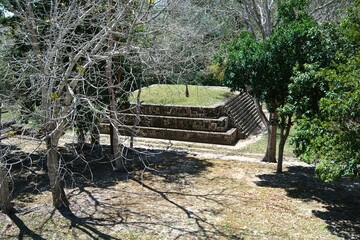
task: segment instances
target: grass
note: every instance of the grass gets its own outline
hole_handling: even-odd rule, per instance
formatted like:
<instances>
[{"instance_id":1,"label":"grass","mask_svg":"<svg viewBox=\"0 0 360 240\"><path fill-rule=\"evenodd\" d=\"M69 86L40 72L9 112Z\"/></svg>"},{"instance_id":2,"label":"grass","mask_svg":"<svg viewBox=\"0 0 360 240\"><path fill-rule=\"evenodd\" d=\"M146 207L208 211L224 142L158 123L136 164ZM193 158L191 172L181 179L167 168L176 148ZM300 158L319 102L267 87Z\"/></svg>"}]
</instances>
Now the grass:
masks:
<instances>
[{"instance_id":1,"label":"grass","mask_svg":"<svg viewBox=\"0 0 360 240\"><path fill-rule=\"evenodd\" d=\"M241 148L241 152L247 153L264 154L266 151L268 134L266 132L259 140L246 146L243 148ZM288 138L285 144L284 151L284 156L291 157L295 157L294 153L293 152L294 148L291 144L290 146L290 140L294 133L293 127L290 131L289 137ZM280 135L278 130L277 139L277 150L278 148L278 144L280 140Z\"/></svg>"},{"instance_id":2,"label":"grass","mask_svg":"<svg viewBox=\"0 0 360 240\"><path fill-rule=\"evenodd\" d=\"M2 110L1 111L1 118L2 120L13 119L17 119L19 115L19 113L18 115L19 110L17 106L3 106Z\"/></svg>"},{"instance_id":3,"label":"grass","mask_svg":"<svg viewBox=\"0 0 360 240\"><path fill-rule=\"evenodd\" d=\"M141 94L141 99L144 103L159 104L167 105L190 106L212 106L221 102L234 94L227 88L223 88L203 86L189 85L189 97L185 97L185 85L156 84L142 89ZM130 101L134 101L139 91L135 91L133 95L134 96Z\"/></svg>"}]
</instances>

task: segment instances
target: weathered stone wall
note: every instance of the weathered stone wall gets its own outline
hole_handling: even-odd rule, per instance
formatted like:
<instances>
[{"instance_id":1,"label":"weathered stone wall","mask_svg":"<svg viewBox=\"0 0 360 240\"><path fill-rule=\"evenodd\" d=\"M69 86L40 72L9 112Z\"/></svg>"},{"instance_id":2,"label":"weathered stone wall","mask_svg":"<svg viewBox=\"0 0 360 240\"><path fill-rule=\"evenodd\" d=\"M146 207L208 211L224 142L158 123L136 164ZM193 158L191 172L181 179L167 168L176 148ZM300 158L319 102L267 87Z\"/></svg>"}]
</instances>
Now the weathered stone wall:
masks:
<instances>
[{"instance_id":1,"label":"weathered stone wall","mask_svg":"<svg viewBox=\"0 0 360 240\"><path fill-rule=\"evenodd\" d=\"M230 145L235 143L238 139L237 132L237 128L232 128L224 132L217 132L197 131L182 129L157 128L151 127L145 127L141 126L135 128L135 136L139 136L144 137L166 139L173 140L186 141L207 143L218 144ZM132 128L128 126L122 126L120 132L121 134L126 135L131 135ZM109 133L109 125L102 125L101 132L104 133Z\"/></svg>"},{"instance_id":2,"label":"weathered stone wall","mask_svg":"<svg viewBox=\"0 0 360 240\"><path fill-rule=\"evenodd\" d=\"M208 118L202 118L180 117L165 116L153 115L140 115L139 118L140 120L139 125L144 126L162 128L186 129L189 130L205 131L224 132L228 129L229 125L229 121L227 116L220 117L216 119ZM133 114L123 114L122 117L124 125L134 125L136 120L137 116Z\"/></svg>"},{"instance_id":3,"label":"weathered stone wall","mask_svg":"<svg viewBox=\"0 0 360 240\"><path fill-rule=\"evenodd\" d=\"M213 107L204 107L182 106L171 106L167 105L145 104L141 104L141 114L146 115L151 115L170 116L177 117L200 118L218 118L226 115L225 112L224 105L220 105ZM135 106L133 104L132 109L135 109Z\"/></svg>"}]
</instances>

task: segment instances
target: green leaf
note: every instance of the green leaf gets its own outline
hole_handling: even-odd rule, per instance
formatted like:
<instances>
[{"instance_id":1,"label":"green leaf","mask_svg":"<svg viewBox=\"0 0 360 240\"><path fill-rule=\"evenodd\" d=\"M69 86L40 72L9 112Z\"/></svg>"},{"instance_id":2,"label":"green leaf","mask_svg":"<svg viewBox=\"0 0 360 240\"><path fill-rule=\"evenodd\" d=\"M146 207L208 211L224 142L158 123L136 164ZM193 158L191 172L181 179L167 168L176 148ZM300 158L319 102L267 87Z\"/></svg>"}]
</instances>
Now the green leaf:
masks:
<instances>
[{"instance_id":1,"label":"green leaf","mask_svg":"<svg viewBox=\"0 0 360 240\"><path fill-rule=\"evenodd\" d=\"M50 94L50 98L53 100L55 100L59 97L57 93L55 92L53 92Z\"/></svg>"}]
</instances>

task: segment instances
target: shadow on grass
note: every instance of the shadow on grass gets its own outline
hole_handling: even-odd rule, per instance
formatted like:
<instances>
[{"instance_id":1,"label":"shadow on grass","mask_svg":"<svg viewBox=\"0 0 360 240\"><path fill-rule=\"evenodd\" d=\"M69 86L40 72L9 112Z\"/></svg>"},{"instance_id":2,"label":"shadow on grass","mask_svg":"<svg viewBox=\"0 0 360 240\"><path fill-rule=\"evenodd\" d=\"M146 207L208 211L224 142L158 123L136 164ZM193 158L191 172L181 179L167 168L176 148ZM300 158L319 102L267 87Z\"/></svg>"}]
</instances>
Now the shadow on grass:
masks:
<instances>
[{"instance_id":1,"label":"shadow on grass","mask_svg":"<svg viewBox=\"0 0 360 240\"><path fill-rule=\"evenodd\" d=\"M231 239L244 239L239 236L233 235L234 234L229 235L223 231L214 224L205 218L194 212L190 210L185 206L176 202L175 200L171 199L170 194L176 194L181 195L184 197L189 197L202 198L207 201L211 201L215 202L220 205L222 205L222 203L214 198L213 199L214 195L220 196L221 194L206 194L200 195L192 194L188 194L173 192L162 191L155 188L146 184L138 179L132 177L132 180L147 189L154 193L158 194L163 199L170 204L176 208L181 210L181 212L185 214L187 218L195 223L196 229L191 232L187 232L186 234L180 234L177 238L185 236L187 233L195 237L199 237L207 239L216 239L220 238ZM170 224L168 227L173 228Z\"/></svg>"},{"instance_id":2,"label":"shadow on grass","mask_svg":"<svg viewBox=\"0 0 360 240\"><path fill-rule=\"evenodd\" d=\"M0 143L0 148L3 150L4 156L3 160L8 171L12 189L10 189L13 197L18 197L28 202L32 201L30 196L29 198L29 194L34 194L42 192L48 189L48 182L45 169L46 167L45 157L43 154L33 153L27 153L22 151L15 145L10 144Z\"/></svg>"},{"instance_id":3,"label":"shadow on grass","mask_svg":"<svg viewBox=\"0 0 360 240\"><path fill-rule=\"evenodd\" d=\"M77 217L71 210L67 209L61 209L59 211L62 216L67 219L70 220L71 224L71 228L76 228L87 235L92 239L101 239L108 240L115 239L113 240L121 239L113 237L100 231L96 229L96 225L100 225L99 221L96 222L96 219L84 217L86 218L83 218Z\"/></svg>"},{"instance_id":4,"label":"shadow on grass","mask_svg":"<svg viewBox=\"0 0 360 240\"><path fill-rule=\"evenodd\" d=\"M30 238L36 240L42 240L46 239L42 237L41 236L30 229L29 229L21 219L14 214L8 214L9 217L18 228L20 232L19 231L18 239L24 239L25 235L26 236L28 237L26 239Z\"/></svg>"},{"instance_id":5,"label":"shadow on grass","mask_svg":"<svg viewBox=\"0 0 360 240\"><path fill-rule=\"evenodd\" d=\"M176 195L185 198L201 199L204 202L209 201L226 208L219 199L226 197L225 190L218 192L213 192L205 194L190 194L175 190L173 191L163 191L147 184L140 179L156 177L156 181L168 184L179 185L186 184L186 176L199 174L214 165L207 161L197 159L190 156L186 153L173 152L162 153L155 151L147 151L145 154L143 149L137 149L134 153L135 157L129 160L128 168L134 170L125 178L124 176L116 181L127 179L131 185L132 181L153 193L152 194L136 191L121 190L120 194L128 196L130 199L126 201L116 195L109 195L105 197L98 194L94 194L86 188L90 186L87 182L78 182L78 187L69 194L70 199L77 196L78 201L82 199L81 194L85 194L92 203L91 207L93 211L74 210L73 212L68 210L60 211L63 216L71 221L71 225L86 234L91 238L112 239L117 239L109 234L97 230L104 227L111 229L120 225L122 229L126 229L139 230L145 233L156 234L159 228L164 228L173 233L175 239L185 237L212 239L216 238L235 239L243 239L237 234L232 234L228 235L217 226L206 218L192 211L185 205L178 202L174 196ZM163 216L157 211L149 211L146 202L151 202L157 194L161 198L167 203L171 205L165 210L171 217L171 212L178 210L183 213L191 225L189 228L177 224L175 218ZM93 176L94 184L99 187L105 189L113 185L114 179L109 179L106 171L101 172L101 168L97 168ZM139 199L131 200L134 195ZM148 172L145 177L143 170ZM81 205L81 202L77 202L76 205ZM147 168L142 168L145 164ZM109 181L104 181L105 177ZM112 173L113 176L117 174Z\"/></svg>"},{"instance_id":6,"label":"shadow on grass","mask_svg":"<svg viewBox=\"0 0 360 240\"><path fill-rule=\"evenodd\" d=\"M116 226L123 226L119 228L141 229L154 233L158 227L178 232L178 237L188 236L209 238L213 237L222 238L241 239L234 235L228 236L209 221L198 214L190 211L187 206L182 205L171 198L170 194L216 202L216 204L223 205L216 197L226 196L223 192L197 195L186 194L180 191L166 192L145 184L141 180L145 171L149 177L156 177L156 181L161 181L167 184L186 184L186 176L201 174L214 164L210 162L190 157L186 152L167 152L151 151L143 149L134 149L126 161L128 172L124 173L113 171L113 165L110 160L109 146L92 147L88 146L80 150L78 145L69 145L64 148L59 148L65 171L64 175L67 183L67 187L70 191L69 199L76 195L85 193L95 211L91 213L74 209L72 212L68 209L59 211L62 216L71 221L71 227L77 229L92 239L118 239L109 231L103 229L111 229ZM177 209L181 210L193 225L191 231L181 226L175 227L172 219L167 219L154 213L125 204L120 205L109 203L105 196L94 194L87 187L97 188L101 191L129 179L154 193ZM33 195L49 190L49 183L46 172L47 168L45 159L43 154L28 154L18 151L8 159L15 159L14 155L22 160L12 165L14 185L13 197L22 203L25 208L32 209L28 207L33 202ZM11 219L20 230L19 239L25 236L35 239L41 239L41 232L36 233L26 226L28 219L13 215ZM136 195L140 198L147 198L140 192L128 192ZM149 214L158 221L154 222L148 219ZM54 220L57 216L52 214L50 218ZM51 231L41 227L42 231ZM151 201L151 199L144 199L144 201ZM132 220L127 219L130 215ZM79 203L74 202L74 206Z\"/></svg>"},{"instance_id":7,"label":"shadow on grass","mask_svg":"<svg viewBox=\"0 0 360 240\"><path fill-rule=\"evenodd\" d=\"M335 235L344 239L360 239L360 186L359 182L353 182L349 180L344 180L331 183L326 183L322 182L315 177L314 168L297 166L295 167L289 167L287 171L282 174L268 174L258 175L261 181L255 183L259 186L285 189L289 197L301 199L304 201L309 201L314 200L323 203L327 211L323 211L313 210L313 215L325 221L330 232Z\"/></svg>"}]
</instances>

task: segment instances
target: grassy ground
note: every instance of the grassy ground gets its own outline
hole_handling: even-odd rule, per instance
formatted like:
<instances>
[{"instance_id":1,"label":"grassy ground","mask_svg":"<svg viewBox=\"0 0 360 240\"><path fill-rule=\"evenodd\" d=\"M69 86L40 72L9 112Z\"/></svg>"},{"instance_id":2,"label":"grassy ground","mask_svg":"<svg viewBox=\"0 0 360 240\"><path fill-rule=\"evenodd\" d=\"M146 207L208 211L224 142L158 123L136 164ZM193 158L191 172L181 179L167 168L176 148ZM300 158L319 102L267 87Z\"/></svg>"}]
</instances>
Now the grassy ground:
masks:
<instances>
[{"instance_id":1,"label":"grassy ground","mask_svg":"<svg viewBox=\"0 0 360 240\"><path fill-rule=\"evenodd\" d=\"M263 135L262 135L260 139L252 144L249 145L241 149L242 152L247 153L251 153L264 154L266 151L267 142L268 134L266 133ZM290 140L293 135L293 128L290 132L289 136L285 144L284 151L284 156L287 157L295 157L294 153L293 152L294 148L291 144L290 146ZM277 146L280 140L280 136L278 133L277 138Z\"/></svg>"},{"instance_id":2,"label":"grassy ground","mask_svg":"<svg viewBox=\"0 0 360 240\"><path fill-rule=\"evenodd\" d=\"M111 165L106 157L109 147L80 149L72 145L67 145L72 151L62 149L61 152L68 169L67 192L71 205L70 211L56 211L52 209L48 182L44 169L44 160L35 154L30 155L32 160L13 167L14 195L13 201L19 210L17 214L8 217L0 213L0 239L164 239L360 239L360 195L359 184L345 181L329 184L319 182L314 176L314 170L310 167L297 166L285 167L285 174L275 175L275 164L266 164L259 162L226 161L202 158L198 155L185 152L158 152L152 151L138 155L128 161L129 174L114 172ZM81 155L73 154L76 148ZM29 147L29 142L23 142L24 146ZM146 163L148 168L144 169L142 163Z\"/></svg>"},{"instance_id":3,"label":"grassy ground","mask_svg":"<svg viewBox=\"0 0 360 240\"><path fill-rule=\"evenodd\" d=\"M228 88L211 87L201 86L189 85L189 97L185 97L185 85L174 85L164 84L158 85L156 84L142 89L141 96L141 101L144 101L145 103L160 104L167 104L185 106L191 105L192 106L211 106L218 103L222 102L232 94ZM133 96L136 98L138 91L135 91Z\"/></svg>"},{"instance_id":4,"label":"grassy ground","mask_svg":"<svg viewBox=\"0 0 360 240\"><path fill-rule=\"evenodd\" d=\"M3 106L3 108L1 110L1 118L2 120L13 119L18 117L18 110L16 106Z\"/></svg>"}]
</instances>

